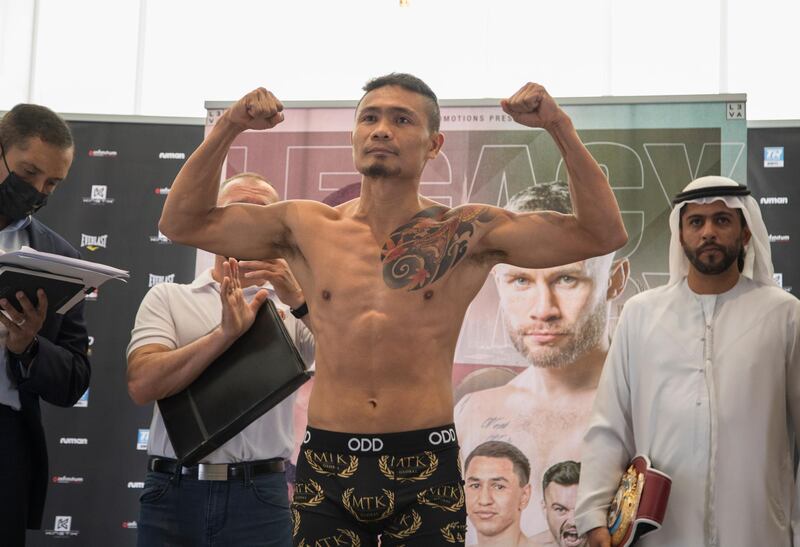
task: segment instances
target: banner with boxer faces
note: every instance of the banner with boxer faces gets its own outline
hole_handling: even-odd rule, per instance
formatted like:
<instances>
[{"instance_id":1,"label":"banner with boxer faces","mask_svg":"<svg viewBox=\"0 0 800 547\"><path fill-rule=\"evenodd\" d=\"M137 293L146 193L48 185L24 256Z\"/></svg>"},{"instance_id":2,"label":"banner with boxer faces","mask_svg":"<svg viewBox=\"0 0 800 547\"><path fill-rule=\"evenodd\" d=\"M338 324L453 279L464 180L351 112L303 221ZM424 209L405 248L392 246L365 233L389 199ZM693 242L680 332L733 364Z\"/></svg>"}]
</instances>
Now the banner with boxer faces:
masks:
<instances>
[{"instance_id":1,"label":"banner with boxer faces","mask_svg":"<svg viewBox=\"0 0 800 547\"><path fill-rule=\"evenodd\" d=\"M575 528L573 512L580 467L579 446L594 396L560 387L557 395L542 378L557 378L557 371L579 366L596 385L613 326L625 301L639 292L668 282L668 220L672 196L697 176L718 174L746 181L746 123L742 116L744 97L662 100L564 101L562 105L572 119L583 142L605 172L619 202L630 242L616 254L543 270L497 265L468 310L455 354L454 385L456 428L465 482L464 503L469 514L467 543L480 545L515 527L540 544L577 546L585 543ZM469 106L441 106L441 129L446 138L441 153L424 168L420 193L448 207L480 202L517 211L553 210L570 213L566 168L550 135L516 124L497 104ZM335 205L358 196L361 180L352 163L351 138L355 104L343 104L341 108L296 107L286 102L285 121L269 131L247 132L237 137L228 155L223 178L245 171L256 171L271 180L283 199L317 199ZM310 381L298 395L296 465L308 465L325 473L350 473L350 459L306 451L302 445ZM305 504L317 499L325 483L296 485ZM353 457L361 458L377 446L374 438L354 439ZM407 463L411 476L428 471L433 461L424 454ZM209 103L208 130L229 103ZM500 476L507 486L501 497L486 486ZM348 507L359 509L359 489L347 494ZM430 492L429 500L446 504L451 496Z\"/></svg>"}]
</instances>

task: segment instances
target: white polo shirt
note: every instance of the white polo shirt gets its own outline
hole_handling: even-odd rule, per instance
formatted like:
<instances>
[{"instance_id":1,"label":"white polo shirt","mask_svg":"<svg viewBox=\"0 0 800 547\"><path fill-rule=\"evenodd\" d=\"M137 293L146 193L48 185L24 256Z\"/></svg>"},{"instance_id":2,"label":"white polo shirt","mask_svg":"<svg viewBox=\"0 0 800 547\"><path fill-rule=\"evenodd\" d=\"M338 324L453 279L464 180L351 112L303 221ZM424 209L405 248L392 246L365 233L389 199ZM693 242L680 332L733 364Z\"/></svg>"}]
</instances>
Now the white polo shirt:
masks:
<instances>
[{"instance_id":1,"label":"white polo shirt","mask_svg":"<svg viewBox=\"0 0 800 547\"><path fill-rule=\"evenodd\" d=\"M222 307L219 292L220 285L212 278L210 269L204 272L189 285L164 283L155 286L147 293L139 308L127 352L128 357L136 349L148 344L159 344L175 349L185 346L208 333L220 324ZM203 459L202 463L230 463L282 457L289 458L294 447L293 428L293 408L295 397L294 393L251 424L240 433ZM289 333L305 362L310 365L313 361L315 348L313 336L301 321L292 316L287 306L278 300L271 286L244 288L245 299L249 302L260 289L267 288L271 299L278 309L285 312L285 324ZM154 404L154 411L149 434L148 455L175 458L175 452L169 440L158 406Z\"/></svg>"}]
</instances>

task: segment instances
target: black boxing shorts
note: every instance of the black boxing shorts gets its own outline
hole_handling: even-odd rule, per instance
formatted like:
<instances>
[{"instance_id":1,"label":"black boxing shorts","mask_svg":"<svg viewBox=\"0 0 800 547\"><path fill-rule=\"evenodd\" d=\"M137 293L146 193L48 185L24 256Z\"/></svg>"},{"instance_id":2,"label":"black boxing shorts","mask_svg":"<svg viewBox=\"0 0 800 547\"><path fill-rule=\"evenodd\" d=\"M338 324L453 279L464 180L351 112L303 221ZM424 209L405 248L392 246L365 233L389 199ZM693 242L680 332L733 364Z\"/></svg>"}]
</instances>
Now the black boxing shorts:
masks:
<instances>
[{"instance_id":1,"label":"black boxing shorts","mask_svg":"<svg viewBox=\"0 0 800 547\"><path fill-rule=\"evenodd\" d=\"M366 547L377 546L379 535L381 547L396 546L464 546L466 531L465 497L455 429L452 424L430 429L388 434L348 434L308 428L298 457L296 481L292 506L293 530L293 545L300 547L355 546Z\"/></svg>"}]
</instances>

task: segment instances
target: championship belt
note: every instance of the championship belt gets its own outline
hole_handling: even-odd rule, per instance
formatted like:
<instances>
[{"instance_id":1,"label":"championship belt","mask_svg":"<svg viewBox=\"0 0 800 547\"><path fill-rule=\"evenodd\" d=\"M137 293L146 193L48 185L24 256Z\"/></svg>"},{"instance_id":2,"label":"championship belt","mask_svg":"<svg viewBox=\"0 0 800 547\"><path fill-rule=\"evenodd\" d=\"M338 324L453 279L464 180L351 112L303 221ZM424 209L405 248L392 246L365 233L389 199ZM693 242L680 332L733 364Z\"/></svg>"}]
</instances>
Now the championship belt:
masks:
<instances>
[{"instance_id":1,"label":"championship belt","mask_svg":"<svg viewBox=\"0 0 800 547\"><path fill-rule=\"evenodd\" d=\"M646 455L637 455L631 462L622 477L616 494L609 508L607 521L612 547L628 547L634 544L640 537L661 527L665 515L672 482L668 475L651 467L651 462Z\"/></svg>"}]
</instances>

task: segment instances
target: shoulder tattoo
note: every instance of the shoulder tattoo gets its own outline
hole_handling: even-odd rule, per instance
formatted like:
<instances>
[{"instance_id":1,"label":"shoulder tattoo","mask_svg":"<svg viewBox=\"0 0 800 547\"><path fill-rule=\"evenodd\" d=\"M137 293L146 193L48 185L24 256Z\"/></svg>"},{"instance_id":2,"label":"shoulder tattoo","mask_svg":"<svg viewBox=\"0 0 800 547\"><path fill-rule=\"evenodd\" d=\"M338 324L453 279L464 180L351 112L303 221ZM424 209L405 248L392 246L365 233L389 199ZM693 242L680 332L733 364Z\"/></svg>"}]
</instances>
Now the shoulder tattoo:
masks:
<instances>
[{"instance_id":1,"label":"shoulder tattoo","mask_svg":"<svg viewBox=\"0 0 800 547\"><path fill-rule=\"evenodd\" d=\"M389 237L383 247L381 254L384 282L391 288L406 288L410 291L421 289L435 282L456 266L467 253L470 241L478 224L490 221L493 217L487 206L461 207L455 210L434 206L419 212L407 223L396 229Z\"/></svg>"}]
</instances>

